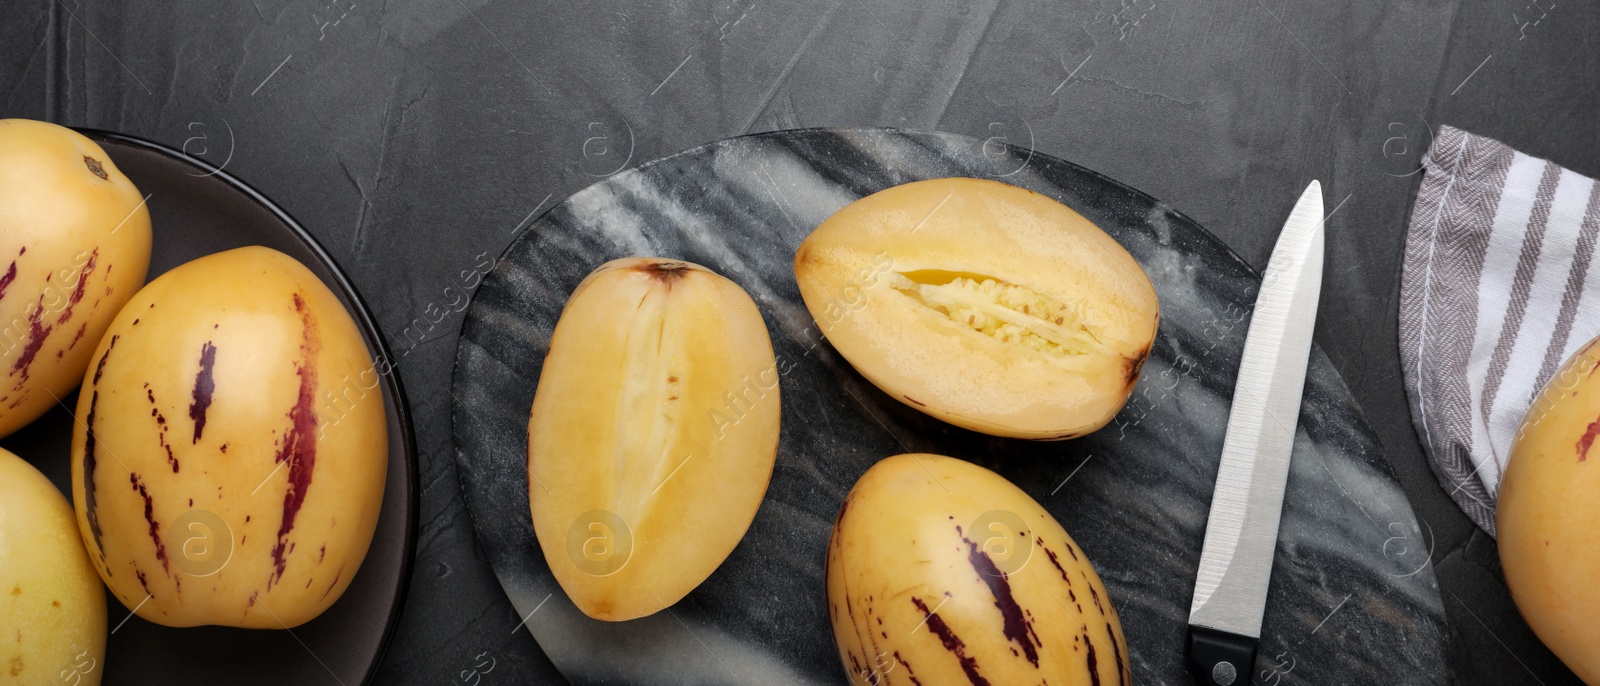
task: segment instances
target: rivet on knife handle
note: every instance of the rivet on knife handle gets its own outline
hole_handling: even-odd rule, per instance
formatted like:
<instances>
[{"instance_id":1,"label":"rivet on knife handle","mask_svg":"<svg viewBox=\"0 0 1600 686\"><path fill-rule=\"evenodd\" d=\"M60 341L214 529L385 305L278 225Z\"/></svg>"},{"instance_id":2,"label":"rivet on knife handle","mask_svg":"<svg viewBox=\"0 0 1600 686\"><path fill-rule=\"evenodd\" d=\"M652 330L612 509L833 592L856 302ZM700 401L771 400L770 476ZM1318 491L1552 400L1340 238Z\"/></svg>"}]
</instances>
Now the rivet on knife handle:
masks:
<instances>
[{"instance_id":1,"label":"rivet on knife handle","mask_svg":"<svg viewBox=\"0 0 1600 686\"><path fill-rule=\"evenodd\" d=\"M1250 684L1249 672L1252 668L1258 641L1252 638L1201 627L1190 627L1186 653L1190 670L1197 682L1205 686L1229 686Z\"/></svg>"}]
</instances>

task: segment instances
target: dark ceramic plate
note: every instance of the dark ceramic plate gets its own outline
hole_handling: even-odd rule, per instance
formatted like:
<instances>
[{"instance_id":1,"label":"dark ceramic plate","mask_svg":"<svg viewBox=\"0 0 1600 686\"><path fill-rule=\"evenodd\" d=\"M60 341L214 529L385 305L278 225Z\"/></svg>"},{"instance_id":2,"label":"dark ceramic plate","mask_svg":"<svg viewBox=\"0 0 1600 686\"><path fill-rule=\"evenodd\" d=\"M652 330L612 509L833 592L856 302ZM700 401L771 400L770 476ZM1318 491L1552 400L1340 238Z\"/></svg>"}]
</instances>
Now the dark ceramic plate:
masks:
<instances>
[{"instance_id":1,"label":"dark ceramic plate","mask_svg":"<svg viewBox=\"0 0 1600 686\"><path fill-rule=\"evenodd\" d=\"M845 678L829 625L823 570L831 525L847 491L875 460L900 452L942 452L996 469L1045 506L1090 555L1123 622L1135 683L1188 684L1182 656L1187 614L1231 396L1260 275L1197 223L1153 198L1084 168L1029 150L962 136L880 130L799 130L724 140L617 174L569 197L518 235L474 296L459 342L453 392L454 433L463 489L483 547L503 587L554 664L575 684L837 684ZM531 527L525 466L528 413L551 332L567 297L588 271L607 260L627 255L661 255L701 263L742 285L762 309L783 374L781 447L767 496L742 543L698 589L662 613L629 622L603 623L583 617L554 582ZM1045 194L1075 208L1116 238L1139 261L1157 289L1163 316L1155 347L1129 403L1110 426L1077 441L1036 443L989 437L951 427L890 398L862 378L821 339L798 293L791 266L796 246L817 224L851 200L894 185L946 175L995 178ZM1428 541L1376 441L1328 358L1313 352L1286 495L1259 656L1246 682L1262 684L1445 684L1445 617L1429 561ZM885 674L887 684L910 683L904 670ZM1086 683L1080 673L1048 682ZM1296 198L1283 197L1281 221Z\"/></svg>"},{"instance_id":2,"label":"dark ceramic plate","mask_svg":"<svg viewBox=\"0 0 1600 686\"><path fill-rule=\"evenodd\" d=\"M227 683L238 685L323 684L353 686L370 682L397 621L408 581L415 538L416 486L415 449L409 416L399 378L392 374L382 376L390 452L384 498L371 549L344 595L320 617L292 630L249 630L218 627L166 628L133 616L113 595L107 594L109 640L102 669L105 686L152 684L171 686ZM350 281L309 233L280 208L237 179L187 155L153 143L114 133L85 130L148 198L154 237L149 279L200 256L248 245L268 246L298 259L326 284L350 312L371 351L392 360L375 321ZM4 447L28 459L70 497L70 441L74 419L68 408L75 407L75 396L3 442Z\"/></svg>"}]
</instances>

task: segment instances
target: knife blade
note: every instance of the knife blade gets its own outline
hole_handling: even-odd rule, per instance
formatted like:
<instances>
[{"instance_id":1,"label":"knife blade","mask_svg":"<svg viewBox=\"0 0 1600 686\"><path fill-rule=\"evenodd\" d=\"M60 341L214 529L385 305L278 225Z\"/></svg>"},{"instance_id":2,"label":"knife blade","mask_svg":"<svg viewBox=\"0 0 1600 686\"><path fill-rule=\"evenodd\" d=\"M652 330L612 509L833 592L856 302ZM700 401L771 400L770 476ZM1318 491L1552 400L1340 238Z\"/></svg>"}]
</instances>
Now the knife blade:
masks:
<instances>
[{"instance_id":1,"label":"knife blade","mask_svg":"<svg viewBox=\"0 0 1600 686\"><path fill-rule=\"evenodd\" d=\"M1324 249L1323 206L1320 182L1312 181L1297 201L1276 242L1256 300L1240 364L1191 605L1187 651L1191 670L1202 685L1217 686L1249 683L1262 622L1290 460L1298 419L1320 292Z\"/></svg>"}]
</instances>

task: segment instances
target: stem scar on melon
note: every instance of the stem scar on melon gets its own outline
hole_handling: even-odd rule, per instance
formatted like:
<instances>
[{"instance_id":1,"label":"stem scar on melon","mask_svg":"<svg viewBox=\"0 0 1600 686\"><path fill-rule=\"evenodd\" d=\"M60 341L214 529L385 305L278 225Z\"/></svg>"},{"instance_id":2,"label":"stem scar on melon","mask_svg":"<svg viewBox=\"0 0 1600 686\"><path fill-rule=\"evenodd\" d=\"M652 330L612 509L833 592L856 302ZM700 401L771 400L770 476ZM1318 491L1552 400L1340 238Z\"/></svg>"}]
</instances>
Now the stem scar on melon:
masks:
<instances>
[{"instance_id":1,"label":"stem scar on melon","mask_svg":"<svg viewBox=\"0 0 1600 686\"><path fill-rule=\"evenodd\" d=\"M98 160L87 155L83 155L83 160L85 165L90 172L102 180L108 180L108 176L103 167L102 163Z\"/></svg>"}]
</instances>

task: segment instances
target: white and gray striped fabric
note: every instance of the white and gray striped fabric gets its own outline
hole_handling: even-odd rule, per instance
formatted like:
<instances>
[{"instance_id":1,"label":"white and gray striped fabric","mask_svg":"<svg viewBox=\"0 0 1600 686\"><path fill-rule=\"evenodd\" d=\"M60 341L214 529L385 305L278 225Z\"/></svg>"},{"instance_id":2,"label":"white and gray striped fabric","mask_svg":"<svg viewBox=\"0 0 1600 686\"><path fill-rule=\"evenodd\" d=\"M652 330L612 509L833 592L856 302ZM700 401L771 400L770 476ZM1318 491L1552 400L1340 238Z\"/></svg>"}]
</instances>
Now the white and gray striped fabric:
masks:
<instances>
[{"instance_id":1,"label":"white and gray striped fabric","mask_svg":"<svg viewBox=\"0 0 1600 686\"><path fill-rule=\"evenodd\" d=\"M1442 485L1475 523L1494 536L1494 503L1508 454L1522 418L1537 393L1567 357L1600 332L1600 274L1593 258L1600 226L1600 187L1590 178L1518 152L1497 141L1442 126L1424 162L1425 174L1416 198L1406 240L1400 295L1399 340L1405 382L1415 426Z\"/></svg>"}]
</instances>

